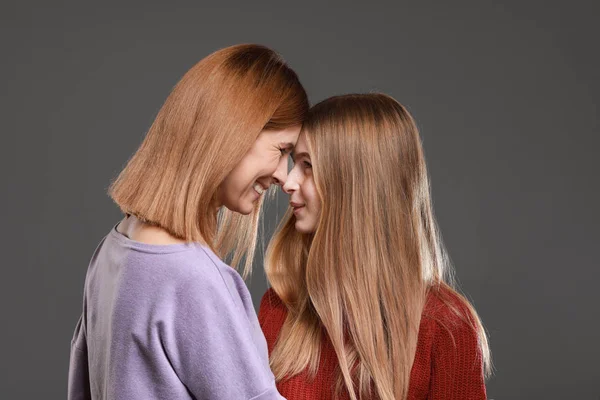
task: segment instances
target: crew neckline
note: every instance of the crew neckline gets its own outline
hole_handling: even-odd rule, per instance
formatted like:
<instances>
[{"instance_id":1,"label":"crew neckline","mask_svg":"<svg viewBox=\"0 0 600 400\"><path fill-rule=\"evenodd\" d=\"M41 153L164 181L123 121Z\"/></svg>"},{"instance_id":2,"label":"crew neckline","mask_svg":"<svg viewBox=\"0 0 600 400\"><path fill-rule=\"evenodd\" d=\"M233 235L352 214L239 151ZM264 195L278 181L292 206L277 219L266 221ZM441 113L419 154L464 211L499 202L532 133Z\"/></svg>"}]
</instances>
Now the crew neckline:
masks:
<instances>
[{"instance_id":1,"label":"crew neckline","mask_svg":"<svg viewBox=\"0 0 600 400\"><path fill-rule=\"evenodd\" d=\"M150 244L136 241L129 238L117 230L117 226L121 223L117 222L112 228L109 236L122 244L126 247L149 253L155 253L160 254L173 253L191 250L199 246L202 247L201 243L192 242L168 244Z\"/></svg>"}]
</instances>

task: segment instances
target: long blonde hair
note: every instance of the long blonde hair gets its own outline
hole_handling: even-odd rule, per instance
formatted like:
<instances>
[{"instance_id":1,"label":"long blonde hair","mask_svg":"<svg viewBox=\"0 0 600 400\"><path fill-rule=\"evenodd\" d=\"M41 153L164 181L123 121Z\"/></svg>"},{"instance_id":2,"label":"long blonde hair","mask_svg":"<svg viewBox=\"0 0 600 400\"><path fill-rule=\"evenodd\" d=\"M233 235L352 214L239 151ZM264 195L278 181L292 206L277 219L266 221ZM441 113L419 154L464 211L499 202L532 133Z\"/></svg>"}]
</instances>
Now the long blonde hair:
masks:
<instances>
[{"instance_id":1,"label":"long blonde hair","mask_svg":"<svg viewBox=\"0 0 600 400\"><path fill-rule=\"evenodd\" d=\"M489 372L489 350L483 326L469 302L453 290L449 265L433 215L428 177L420 137L414 121L405 108L391 97L381 94L339 96L328 99L312 107L303 128L311 156L313 176L322 207L314 234L300 234L295 229L295 216L289 212L269 246L266 259L266 270L270 283L289 311L271 356L271 365L278 381L307 370L314 377L319 366L321 342L326 332L337 355L340 373L337 395L344 385L352 399L403 399L407 396L410 373L416 350L420 320L428 293L432 291L455 294L470 312L470 316L453 307L454 311L469 322L477 330L485 369Z\"/></svg>"},{"instance_id":2,"label":"long blonde hair","mask_svg":"<svg viewBox=\"0 0 600 400\"><path fill-rule=\"evenodd\" d=\"M277 53L263 46L249 44L232 46L215 52L203 59L190 69L175 86L163 105L140 147L110 187L109 194L125 214L135 215L145 221L163 228L176 237L208 245L222 257L231 256L234 268L245 258L244 275L249 274L256 243L258 222L262 201L257 203L253 213L247 216L231 212L223 207L217 217L215 202L218 186L247 152L263 129L281 129L301 125L308 110L307 95L295 72L289 68Z\"/></svg>"}]
</instances>

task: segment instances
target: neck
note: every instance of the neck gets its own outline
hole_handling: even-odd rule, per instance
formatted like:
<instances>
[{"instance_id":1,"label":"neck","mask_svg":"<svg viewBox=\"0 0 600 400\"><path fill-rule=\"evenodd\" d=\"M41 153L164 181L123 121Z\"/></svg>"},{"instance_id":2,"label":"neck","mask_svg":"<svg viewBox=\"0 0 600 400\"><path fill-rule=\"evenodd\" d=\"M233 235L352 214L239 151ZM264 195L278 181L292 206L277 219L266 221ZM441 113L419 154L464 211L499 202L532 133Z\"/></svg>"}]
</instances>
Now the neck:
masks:
<instances>
[{"instance_id":1,"label":"neck","mask_svg":"<svg viewBox=\"0 0 600 400\"><path fill-rule=\"evenodd\" d=\"M185 243L187 242L174 236L164 229L158 226L151 225L142 221L135 216L129 215L122 220L117 227L117 231L124 235L130 239L139 242L147 244L161 245L178 244Z\"/></svg>"}]
</instances>

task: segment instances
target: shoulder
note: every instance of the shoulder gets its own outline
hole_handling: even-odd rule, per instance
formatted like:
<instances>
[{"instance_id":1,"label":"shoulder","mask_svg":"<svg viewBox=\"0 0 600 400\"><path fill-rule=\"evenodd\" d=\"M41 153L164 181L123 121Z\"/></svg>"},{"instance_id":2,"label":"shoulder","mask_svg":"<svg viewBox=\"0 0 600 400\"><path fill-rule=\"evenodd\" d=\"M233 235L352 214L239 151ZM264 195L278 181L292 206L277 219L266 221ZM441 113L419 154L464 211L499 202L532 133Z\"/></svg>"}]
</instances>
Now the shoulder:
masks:
<instances>
[{"instance_id":1,"label":"shoulder","mask_svg":"<svg viewBox=\"0 0 600 400\"><path fill-rule=\"evenodd\" d=\"M448 287L441 286L437 288L432 288L428 296L422 319L419 335L419 341L425 344L420 349L422 353L415 356L415 363L419 368L418 372L429 371L430 377L421 387L415 384L414 390L422 390L429 393L432 398L455 399L486 399L486 393L483 368L483 355L479 338L478 322L468 301ZM410 378L419 376L416 371Z\"/></svg>"},{"instance_id":2,"label":"shoulder","mask_svg":"<svg viewBox=\"0 0 600 400\"><path fill-rule=\"evenodd\" d=\"M175 330L175 336L186 335L186 332L196 332L195 336L199 337L204 333L212 335L216 332L226 332L232 330L243 332L253 332L259 328L252 302L251 296L243 280L237 271L223 262L207 248L198 246L188 258L180 263L173 264L173 268L178 270L157 286L156 293L150 294L155 300L154 312L164 317L160 319ZM179 341L186 341L180 337Z\"/></svg>"},{"instance_id":3,"label":"shoulder","mask_svg":"<svg viewBox=\"0 0 600 400\"><path fill-rule=\"evenodd\" d=\"M428 294L423 312L423 318L434 321L439 325L448 325L460 327L476 327L475 320L468 301L463 297L449 288L443 286L441 287L431 288Z\"/></svg>"},{"instance_id":4,"label":"shoulder","mask_svg":"<svg viewBox=\"0 0 600 400\"><path fill-rule=\"evenodd\" d=\"M190 244L190 250L169 255L165 260L171 268L165 269L166 279L170 279L184 283L192 281L197 286L210 288L214 286L218 287L241 278L235 270L226 264L208 247L198 244Z\"/></svg>"},{"instance_id":5,"label":"shoulder","mask_svg":"<svg viewBox=\"0 0 600 400\"><path fill-rule=\"evenodd\" d=\"M238 278L242 279L234 269L228 266L207 246L194 242L167 244L154 244L132 240L118 232L114 227L107 236L108 240L104 243L99 263L103 266L101 271L113 273L118 270L121 277L133 286L139 285L148 286L160 293L162 288L166 290L175 286L180 291L192 281L197 288L205 287L208 289L232 283Z\"/></svg>"},{"instance_id":6,"label":"shoulder","mask_svg":"<svg viewBox=\"0 0 600 400\"><path fill-rule=\"evenodd\" d=\"M237 298L241 296L246 289L239 273L222 261L207 247L195 243L187 245L184 250L171 252L145 254L140 252L132 253L127 270L130 275L127 280L132 286L144 288L145 296L161 299L161 304L166 301L181 305L183 304L192 305L199 303L206 305L210 303L238 302Z\"/></svg>"},{"instance_id":7,"label":"shoulder","mask_svg":"<svg viewBox=\"0 0 600 400\"><path fill-rule=\"evenodd\" d=\"M469 304L466 299L450 289L445 287L440 287L431 290L428 295L422 318L421 328L426 327L433 342L432 351L436 354L445 353L443 354L471 353L476 357L480 352L478 326Z\"/></svg>"},{"instance_id":8,"label":"shoulder","mask_svg":"<svg viewBox=\"0 0 600 400\"><path fill-rule=\"evenodd\" d=\"M247 288L240 274L233 268L226 264L215 254L208 247L197 245L191 258L180 264L175 278L183 293L202 300L223 301L233 299L236 304L241 297L243 302L249 301L250 296Z\"/></svg>"}]
</instances>

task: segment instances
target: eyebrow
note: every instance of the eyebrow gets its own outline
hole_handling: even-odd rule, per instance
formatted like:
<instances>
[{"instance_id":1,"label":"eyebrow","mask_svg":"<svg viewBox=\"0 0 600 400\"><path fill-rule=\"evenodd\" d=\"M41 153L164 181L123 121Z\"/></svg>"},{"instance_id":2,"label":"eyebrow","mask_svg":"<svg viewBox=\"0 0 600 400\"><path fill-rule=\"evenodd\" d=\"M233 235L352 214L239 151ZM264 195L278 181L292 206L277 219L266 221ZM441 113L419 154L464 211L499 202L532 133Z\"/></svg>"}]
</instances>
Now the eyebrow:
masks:
<instances>
[{"instance_id":1,"label":"eyebrow","mask_svg":"<svg viewBox=\"0 0 600 400\"><path fill-rule=\"evenodd\" d=\"M292 160L296 161L295 160L295 159L301 157L305 157L309 159L310 161L310 156L307 152L295 153L293 150L290 155L291 155Z\"/></svg>"}]
</instances>

